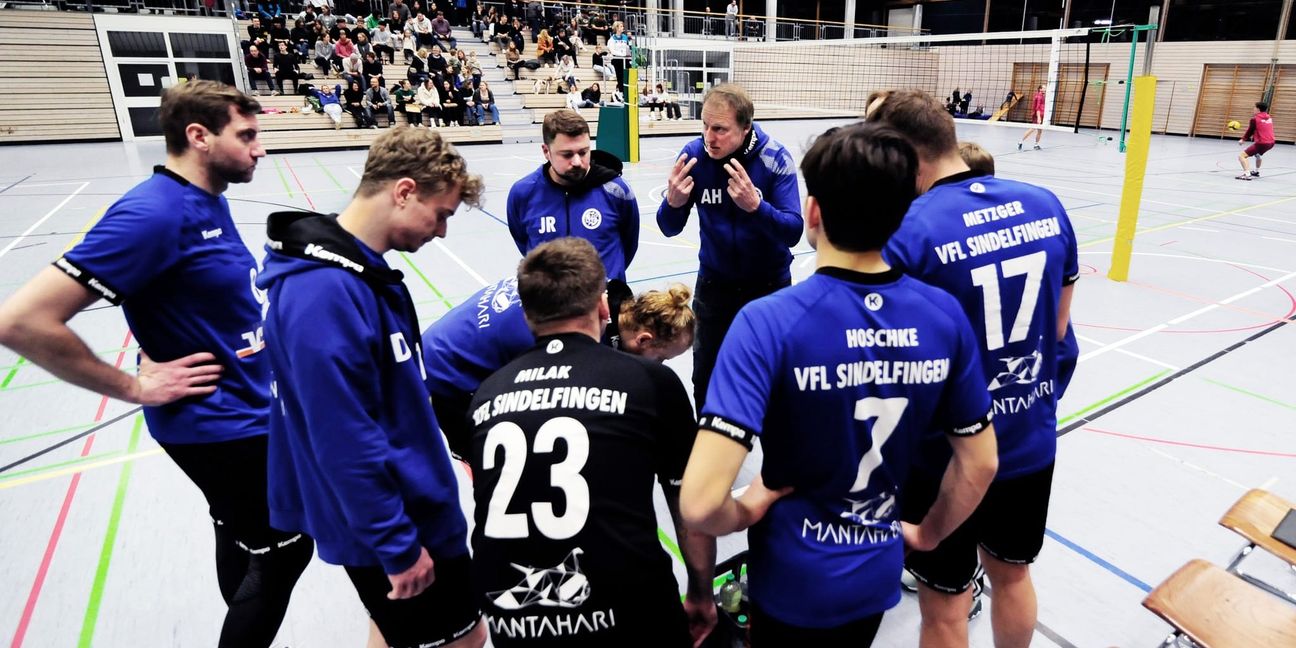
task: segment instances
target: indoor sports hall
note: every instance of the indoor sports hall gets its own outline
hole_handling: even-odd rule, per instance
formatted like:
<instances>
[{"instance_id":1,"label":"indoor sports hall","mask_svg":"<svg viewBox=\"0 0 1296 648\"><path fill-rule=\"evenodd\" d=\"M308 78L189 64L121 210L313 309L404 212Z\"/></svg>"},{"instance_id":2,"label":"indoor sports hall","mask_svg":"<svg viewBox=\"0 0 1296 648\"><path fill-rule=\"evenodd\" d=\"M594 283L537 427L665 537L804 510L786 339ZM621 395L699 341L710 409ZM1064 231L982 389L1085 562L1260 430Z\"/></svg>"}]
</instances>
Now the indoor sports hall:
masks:
<instances>
[{"instance_id":1,"label":"indoor sports hall","mask_svg":"<svg viewBox=\"0 0 1296 648\"><path fill-rule=\"evenodd\" d=\"M1046 187L1062 200L1078 238L1081 272L1071 313L1081 352L1074 379L1058 405L1058 449L1044 550L1032 570L1040 603L1034 645L1070 648L1156 646L1178 626L1208 646L1296 646L1296 550L1270 536L1296 499L1296 303L1296 30L1291 2L1075 1L1063 10L1037 2L909 2L746 0L733 28L726 32L723 1L650 0L615 4L544 2L550 16L575 19L576 10L620 13L636 40L626 104L581 110L596 136L595 145L618 153L641 212L639 248L626 276L634 292L695 283L700 242L696 215L679 236L663 236L654 219L672 166L684 145L699 135L705 89L726 80L746 87L756 103L756 122L798 160L820 132L861 119L869 92L914 87L950 101L960 140L978 143L994 157L995 175ZM211 563L210 521L201 494L150 437L139 407L72 386L0 346L0 639L12 646L210 646L225 614ZM0 301L77 243L114 202L165 159L156 119L161 90L193 73L251 89L240 49L256 7L162 6L162 0L89 7L26 1L0 4L0 58L9 89L0 106ZM387 262L403 273L423 328L488 284L515 273L520 258L506 222L506 198L513 183L542 164L540 121L567 100L540 84L548 68L524 69L518 81L465 22L454 29L461 48L478 53L501 110L495 123L441 128L486 183L484 205L456 212L445 236L412 253L388 253ZM252 181L225 192L241 237L259 260L264 254L267 214L285 209L335 213L348 203L364 170L368 144L388 126L363 130L349 113L337 128L321 113L304 113L301 94L261 95L264 156ZM341 569L315 559L300 579L275 647L361 646L368 635L368 618ZM70 324L107 363L132 371L139 349L120 310L100 300ZM1256 102L1266 102L1277 140L1254 178L1240 179L1239 154ZM917 597L907 593L884 619L875 646L917 646ZM651 101L639 102L643 84L662 83L683 112L681 120L662 119ZM982 614L970 622L971 646L990 647L994 589L987 590ZM682 580L686 572L659 492L659 535ZM803 237L793 250L793 283L815 273L815 253ZM1039 140L1030 134L1028 103L1041 86L1049 107ZM746 550L745 533L719 539L719 562ZM746 484L761 466L759 443L736 485ZM691 353L667 362L689 386ZM470 476L457 465L465 511L472 509ZM592 68L584 56L582 87L601 78ZM1239 566L1239 550L1256 546Z\"/></svg>"}]
</instances>

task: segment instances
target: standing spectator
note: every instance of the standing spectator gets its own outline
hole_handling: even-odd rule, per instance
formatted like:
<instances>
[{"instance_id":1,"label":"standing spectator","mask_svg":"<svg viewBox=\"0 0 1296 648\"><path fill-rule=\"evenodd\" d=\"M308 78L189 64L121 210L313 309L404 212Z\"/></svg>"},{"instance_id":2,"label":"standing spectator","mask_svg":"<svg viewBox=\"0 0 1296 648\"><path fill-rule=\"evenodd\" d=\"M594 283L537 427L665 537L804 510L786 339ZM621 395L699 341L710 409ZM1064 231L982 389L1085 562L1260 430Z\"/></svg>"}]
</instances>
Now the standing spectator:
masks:
<instances>
[{"instance_id":1,"label":"standing spectator","mask_svg":"<svg viewBox=\"0 0 1296 648\"><path fill-rule=\"evenodd\" d=\"M626 87L626 71L631 54L631 39L622 22L618 21L613 24L613 34L610 39L608 48L612 58L612 64L616 72L618 89Z\"/></svg>"},{"instance_id":2,"label":"standing spectator","mask_svg":"<svg viewBox=\"0 0 1296 648\"><path fill-rule=\"evenodd\" d=\"M349 82L343 93L344 109L352 115L360 128L377 128L372 114L365 105L365 92L359 79L354 79Z\"/></svg>"},{"instance_id":3,"label":"standing spectator","mask_svg":"<svg viewBox=\"0 0 1296 648\"><path fill-rule=\"evenodd\" d=\"M486 625L471 594L471 568L456 478L423 384L419 329L409 291L381 256L388 251L414 252L428 241L446 235L446 221L462 203L479 204L481 177L469 175L460 154L435 134L415 129L392 129L378 137L372 146L355 196L337 217L297 212L272 213L267 226L270 243L259 287L271 295L265 321L278 401L272 409L271 438L276 450L269 495L277 503L272 520L279 529L310 529L319 534L319 555L326 562L342 566L387 645L480 648L486 639Z\"/></svg>"},{"instance_id":4,"label":"standing spectator","mask_svg":"<svg viewBox=\"0 0 1296 648\"><path fill-rule=\"evenodd\" d=\"M250 46L245 59L251 90L256 93L257 81L264 82L273 95L277 95L269 61L256 46Z\"/></svg>"},{"instance_id":5,"label":"standing spectator","mask_svg":"<svg viewBox=\"0 0 1296 648\"><path fill-rule=\"evenodd\" d=\"M390 30L388 23L385 21L379 24L378 28L373 35L373 50L379 55L380 59L385 56L390 65L395 63L395 49L396 43L395 36Z\"/></svg>"},{"instance_id":6,"label":"standing spectator","mask_svg":"<svg viewBox=\"0 0 1296 648\"><path fill-rule=\"evenodd\" d=\"M745 304L790 285L791 248L801 239L803 227L796 169L790 153L752 121L754 108L746 91L732 83L714 87L705 97L702 110L703 136L687 144L675 164L656 218L659 228L668 237L680 234L696 204L703 243L694 300L698 321L693 358L693 381L696 407L703 408L716 356L734 317Z\"/></svg>"},{"instance_id":7,"label":"standing spectator","mask_svg":"<svg viewBox=\"0 0 1296 648\"><path fill-rule=\"evenodd\" d=\"M574 111L563 109L546 114L542 127L542 150L546 163L514 184L510 190L507 205L507 223L519 251L525 255L542 243L565 236L574 236L588 239L599 252L609 278L625 280L625 274L637 251L640 228L638 203L630 186L621 176L621 161L605 151L591 151L589 127L585 119Z\"/></svg>"},{"instance_id":8,"label":"standing spectator","mask_svg":"<svg viewBox=\"0 0 1296 648\"><path fill-rule=\"evenodd\" d=\"M457 48L457 40L452 34L452 27L450 22L445 16L444 12L437 12L436 17L431 23L433 32L437 41L441 43L444 48L452 50Z\"/></svg>"},{"instance_id":9,"label":"standing spectator","mask_svg":"<svg viewBox=\"0 0 1296 648\"><path fill-rule=\"evenodd\" d=\"M274 67L274 79L280 93L286 93L284 82L288 80L292 81L294 85L294 94L298 93L300 73L299 66L295 52L290 51L288 43L284 42L278 42L278 51L275 55L273 63Z\"/></svg>"},{"instance_id":10,"label":"standing spectator","mask_svg":"<svg viewBox=\"0 0 1296 648\"><path fill-rule=\"evenodd\" d=\"M538 35L541 31L541 27L543 22L543 10L541 2L537 0L532 0L526 4L525 14L526 20L531 32L531 43L537 43Z\"/></svg>"},{"instance_id":11,"label":"standing spectator","mask_svg":"<svg viewBox=\"0 0 1296 648\"><path fill-rule=\"evenodd\" d=\"M501 124L500 116L493 92L491 90L487 81L482 80L478 86L474 97L479 125L485 125L484 117L487 112L491 115L493 124Z\"/></svg>"},{"instance_id":12,"label":"standing spectator","mask_svg":"<svg viewBox=\"0 0 1296 648\"><path fill-rule=\"evenodd\" d=\"M737 33L738 7L737 0L731 0L727 6L725 14L726 34L726 38L734 38Z\"/></svg>"},{"instance_id":13,"label":"standing spectator","mask_svg":"<svg viewBox=\"0 0 1296 648\"><path fill-rule=\"evenodd\" d=\"M340 129L341 125L343 110L340 96L342 89L340 84L332 86L325 84L319 88L312 91L313 95L319 103L324 113L333 121L335 130Z\"/></svg>"},{"instance_id":14,"label":"standing spectator","mask_svg":"<svg viewBox=\"0 0 1296 648\"><path fill-rule=\"evenodd\" d=\"M227 608L219 635L200 642L222 648L269 648L284 616L295 583L314 555L309 536L276 530L271 524L267 495L267 439L271 413L271 366L264 342L262 316L266 295L248 282L257 278L258 265L242 240L223 194L230 184L250 182L265 151L258 139L258 103L232 86L196 79L163 91L159 118L166 145L166 164L115 202L81 241L0 304L0 343L65 381L107 397L142 405L149 433L203 495L214 533L216 583ZM139 370L124 372L102 361L67 322L101 298L122 309L140 348ZM157 519L170 533L192 539L195 530L175 519ZM192 570L194 566L161 562L161 546L153 550L154 569ZM145 577L140 587L160 587L161 578ZM158 491L153 496L160 502L182 494ZM174 619L181 626L193 619Z\"/></svg>"},{"instance_id":15,"label":"standing spectator","mask_svg":"<svg viewBox=\"0 0 1296 648\"><path fill-rule=\"evenodd\" d=\"M404 0L393 0L387 7L386 13L390 16L395 12L397 21L392 26L402 25L410 19L411 15L409 6L405 4Z\"/></svg>"},{"instance_id":16,"label":"standing spectator","mask_svg":"<svg viewBox=\"0 0 1296 648\"><path fill-rule=\"evenodd\" d=\"M421 126L421 116L422 110L420 105L417 100L416 92L409 80L403 80L399 89L394 91L393 96L396 102L396 109L403 114L410 125L415 126Z\"/></svg>"},{"instance_id":17,"label":"standing spectator","mask_svg":"<svg viewBox=\"0 0 1296 648\"><path fill-rule=\"evenodd\" d=\"M388 128L396 127L395 109L390 95L378 77L372 77L363 99L364 108L372 124L376 127L376 111L385 111L388 121Z\"/></svg>"}]
</instances>

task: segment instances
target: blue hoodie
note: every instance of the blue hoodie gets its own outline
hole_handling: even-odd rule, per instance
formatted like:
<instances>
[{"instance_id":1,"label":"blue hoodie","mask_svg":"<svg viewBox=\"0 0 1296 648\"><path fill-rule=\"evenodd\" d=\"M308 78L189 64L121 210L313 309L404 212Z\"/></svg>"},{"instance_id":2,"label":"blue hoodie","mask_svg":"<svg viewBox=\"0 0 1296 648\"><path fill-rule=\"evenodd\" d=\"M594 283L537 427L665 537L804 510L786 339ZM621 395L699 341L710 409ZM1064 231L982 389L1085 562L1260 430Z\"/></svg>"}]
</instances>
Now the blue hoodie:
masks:
<instances>
[{"instance_id":1,"label":"blue hoodie","mask_svg":"<svg viewBox=\"0 0 1296 648\"><path fill-rule=\"evenodd\" d=\"M413 566L423 546L435 560L466 554L466 521L460 509L456 479L427 396L416 315L400 272L390 269L381 256L344 231L331 216L292 212L271 214L268 226L268 252L257 284L269 293L270 306L265 323L266 342L275 376L269 438L269 504L274 528L305 532L314 538L323 561L350 566L380 566L391 575Z\"/></svg>"},{"instance_id":2,"label":"blue hoodie","mask_svg":"<svg viewBox=\"0 0 1296 648\"><path fill-rule=\"evenodd\" d=\"M694 204L698 208L701 236L699 276L741 283L785 282L790 279L791 248L800 240L803 228L796 166L790 153L753 123L751 133L733 156L715 161L707 155L701 137L687 144L681 153L698 160L691 172L695 185L687 202L679 209L672 208L663 197L657 215L658 228L668 237L677 235L684 229ZM737 159L762 195L762 201L756 211L749 214L735 205L727 190L730 178L723 165L732 158Z\"/></svg>"},{"instance_id":3,"label":"blue hoodie","mask_svg":"<svg viewBox=\"0 0 1296 648\"><path fill-rule=\"evenodd\" d=\"M630 186L620 177L622 164L616 157L604 151L591 151L591 167L584 180L574 187L561 187L550 178L547 163L515 183L510 190L507 203L507 220L510 231L520 252L524 255L542 243L562 237L573 236L586 239L594 246L604 264L608 278L624 280L626 270L637 252L640 224L637 200Z\"/></svg>"}]
</instances>

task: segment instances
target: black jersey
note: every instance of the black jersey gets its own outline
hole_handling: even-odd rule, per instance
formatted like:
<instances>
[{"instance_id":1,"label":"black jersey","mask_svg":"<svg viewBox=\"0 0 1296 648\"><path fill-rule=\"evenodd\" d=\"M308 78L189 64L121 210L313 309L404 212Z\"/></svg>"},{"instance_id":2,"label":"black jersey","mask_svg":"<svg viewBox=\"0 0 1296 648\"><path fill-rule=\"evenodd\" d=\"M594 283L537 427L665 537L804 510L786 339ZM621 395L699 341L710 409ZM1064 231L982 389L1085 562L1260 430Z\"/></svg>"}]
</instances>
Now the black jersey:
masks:
<instances>
[{"instance_id":1,"label":"black jersey","mask_svg":"<svg viewBox=\"0 0 1296 648\"><path fill-rule=\"evenodd\" d=\"M690 402L677 374L663 365L611 349L580 333L540 337L536 346L489 377L475 394L470 409L473 427L471 461L475 477L474 578L495 646L560 644L564 646L638 645L647 637L654 646L686 645L689 638L670 559L659 544L652 486L654 474L666 490L677 492L697 430Z\"/></svg>"}]
</instances>

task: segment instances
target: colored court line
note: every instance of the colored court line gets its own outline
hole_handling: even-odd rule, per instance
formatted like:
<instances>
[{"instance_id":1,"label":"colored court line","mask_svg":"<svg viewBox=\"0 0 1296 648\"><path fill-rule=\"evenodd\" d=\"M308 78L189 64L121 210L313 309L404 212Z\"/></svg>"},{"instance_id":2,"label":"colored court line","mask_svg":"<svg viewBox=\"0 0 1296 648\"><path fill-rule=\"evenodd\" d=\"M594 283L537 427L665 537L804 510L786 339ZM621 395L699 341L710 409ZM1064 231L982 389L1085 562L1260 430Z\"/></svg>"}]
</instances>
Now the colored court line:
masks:
<instances>
[{"instance_id":1,"label":"colored court line","mask_svg":"<svg viewBox=\"0 0 1296 648\"><path fill-rule=\"evenodd\" d=\"M1081 430L1104 435L1159 444L1242 454L1288 458L1296 458L1296 453L1289 453L1272 451L1248 449L1178 441L1168 439L1123 433L1089 427L1085 427Z\"/></svg>"},{"instance_id":2,"label":"colored court line","mask_svg":"<svg viewBox=\"0 0 1296 648\"><path fill-rule=\"evenodd\" d=\"M7 389L21 367L26 362L25 357L20 357L17 363L14 364L6 375L2 382L0 382L0 391Z\"/></svg>"},{"instance_id":3,"label":"colored court line","mask_svg":"<svg viewBox=\"0 0 1296 648\"><path fill-rule=\"evenodd\" d=\"M0 485L15 479L31 476L43 476L63 468L85 464L94 461L103 461L121 455L123 451L116 450L100 453L96 453L86 456L18 471L12 471L0 476ZM61 472L58 474L72 474L69 472Z\"/></svg>"},{"instance_id":4,"label":"colored court line","mask_svg":"<svg viewBox=\"0 0 1296 648\"><path fill-rule=\"evenodd\" d=\"M94 351L95 356L104 355L108 355L118 353L122 350L119 346L108 350ZM11 369L18 364L26 362L21 356L16 364L12 365L0 366L0 371L10 370ZM139 346L133 346L126 349L128 352L137 351Z\"/></svg>"},{"instance_id":5,"label":"colored court line","mask_svg":"<svg viewBox=\"0 0 1296 648\"><path fill-rule=\"evenodd\" d=\"M287 159L282 160L285 167L286 167L296 183L301 190L305 199L313 211L316 207L307 191Z\"/></svg>"},{"instance_id":6,"label":"colored court line","mask_svg":"<svg viewBox=\"0 0 1296 648\"><path fill-rule=\"evenodd\" d=\"M1273 206L1296 200L1296 195L1286 197L1254 205L1241 207L1163 225L1136 231L1136 237L1204 221L1211 220L1230 215L1240 214L1247 211ZM1101 243L1115 241L1115 236L1086 241L1078 245L1079 248L1090 247Z\"/></svg>"},{"instance_id":7,"label":"colored court line","mask_svg":"<svg viewBox=\"0 0 1296 648\"><path fill-rule=\"evenodd\" d=\"M452 309L453 305L429 279L405 252L399 252L399 255L410 267L429 289L437 296L441 303L445 305L447 309Z\"/></svg>"},{"instance_id":8,"label":"colored court line","mask_svg":"<svg viewBox=\"0 0 1296 648\"><path fill-rule=\"evenodd\" d=\"M293 198L295 197L283 173L282 167L279 163L279 159L277 158L273 158L276 171L281 182L289 198Z\"/></svg>"},{"instance_id":9,"label":"colored court line","mask_svg":"<svg viewBox=\"0 0 1296 648\"><path fill-rule=\"evenodd\" d=\"M132 471L133 462L127 461L122 466L100 556L90 594L78 644L78 648L88 648L93 645L93 638L103 596L104 587L112 557L126 494ZM136 416L127 450L128 455L134 454L137 450L144 420L142 414Z\"/></svg>"},{"instance_id":10,"label":"colored court line","mask_svg":"<svg viewBox=\"0 0 1296 648\"><path fill-rule=\"evenodd\" d=\"M1116 566L1050 529L1046 529L1045 534L1059 543L1084 557L1145 592L1150 592L1152 587Z\"/></svg>"},{"instance_id":11,"label":"colored court line","mask_svg":"<svg viewBox=\"0 0 1296 648\"><path fill-rule=\"evenodd\" d=\"M657 527L657 534L660 542L674 558L683 564L684 560L680 548L675 542L661 527Z\"/></svg>"},{"instance_id":12,"label":"colored court line","mask_svg":"<svg viewBox=\"0 0 1296 648\"><path fill-rule=\"evenodd\" d=\"M60 428L43 432L35 433L13 438L0 439L0 445L24 441L27 440L44 437L71 431L81 431L93 426L93 422L92 423Z\"/></svg>"},{"instance_id":13,"label":"colored court line","mask_svg":"<svg viewBox=\"0 0 1296 648\"><path fill-rule=\"evenodd\" d=\"M1057 425L1061 426L1075 419L1108 403L1159 379L1169 373L1169 370L1163 370L1143 380L1110 395L1058 420Z\"/></svg>"},{"instance_id":14,"label":"colored court line","mask_svg":"<svg viewBox=\"0 0 1296 648\"><path fill-rule=\"evenodd\" d=\"M339 190L345 191L347 190L333 175L327 168L327 167L320 162L316 156L312 156L312 159L316 164L333 183L337 186Z\"/></svg>"},{"instance_id":15,"label":"colored court line","mask_svg":"<svg viewBox=\"0 0 1296 648\"><path fill-rule=\"evenodd\" d=\"M1238 387L1211 379L1207 378L1202 378L1204 381L1232 391L1246 395L1271 404L1291 410L1296 410L1296 405L1290 404Z\"/></svg>"},{"instance_id":16,"label":"colored court line","mask_svg":"<svg viewBox=\"0 0 1296 648\"><path fill-rule=\"evenodd\" d=\"M58 545L79 485L81 473L77 472L71 479L41 560L11 644L11 648L21 648L29 627L55 552ZM122 345L122 350L114 364L117 369L121 369L132 334L128 331ZM81 456L89 456L96 435L90 434L83 445ZM109 399L104 395L97 412L95 422L101 420Z\"/></svg>"},{"instance_id":17,"label":"colored court line","mask_svg":"<svg viewBox=\"0 0 1296 648\"><path fill-rule=\"evenodd\" d=\"M91 436L100 430L110 426L140 411L143 408L138 406L107 421L95 425L89 429L72 436L8 464L0 467L0 474L5 473L14 468L87 436Z\"/></svg>"}]
</instances>

